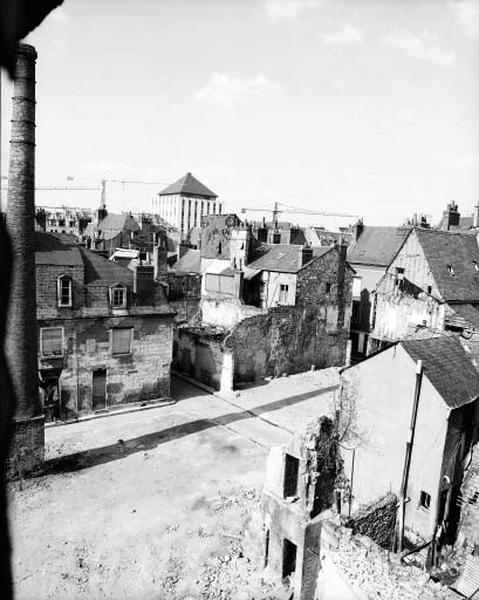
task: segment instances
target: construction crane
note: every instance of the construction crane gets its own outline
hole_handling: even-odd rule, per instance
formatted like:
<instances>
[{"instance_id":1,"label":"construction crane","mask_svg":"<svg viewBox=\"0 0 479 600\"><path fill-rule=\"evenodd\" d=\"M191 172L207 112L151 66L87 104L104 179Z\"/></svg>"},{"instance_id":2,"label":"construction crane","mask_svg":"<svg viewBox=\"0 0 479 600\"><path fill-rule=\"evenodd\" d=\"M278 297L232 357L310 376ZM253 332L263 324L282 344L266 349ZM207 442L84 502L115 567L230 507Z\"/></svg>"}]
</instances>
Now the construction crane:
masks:
<instances>
[{"instance_id":1,"label":"construction crane","mask_svg":"<svg viewBox=\"0 0 479 600\"><path fill-rule=\"evenodd\" d=\"M303 209L277 202L275 202L272 212L273 220L273 227L276 232L278 229L278 218L281 213L315 215L330 216L348 218L357 218L361 217L358 215L327 211L316 211L308 209ZM242 208L241 213L243 214L254 211L259 212L267 212L268 209L254 208ZM284 209L279 207L285 207Z\"/></svg>"}]
</instances>

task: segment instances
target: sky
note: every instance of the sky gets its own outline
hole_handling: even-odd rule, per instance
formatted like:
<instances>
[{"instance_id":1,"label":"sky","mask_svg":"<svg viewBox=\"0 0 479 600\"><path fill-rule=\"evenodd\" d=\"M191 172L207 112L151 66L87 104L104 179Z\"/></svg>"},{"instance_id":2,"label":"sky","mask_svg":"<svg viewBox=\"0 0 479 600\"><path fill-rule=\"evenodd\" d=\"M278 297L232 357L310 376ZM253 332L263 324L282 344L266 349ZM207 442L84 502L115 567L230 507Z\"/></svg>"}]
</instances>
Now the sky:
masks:
<instances>
[{"instance_id":1,"label":"sky","mask_svg":"<svg viewBox=\"0 0 479 600\"><path fill-rule=\"evenodd\" d=\"M100 179L107 179L107 207L113 212L150 210L152 195L190 171L219 196L228 211L240 213L241 208L270 208L275 201L302 209L359 215L370 225L399 225L414 213L426 213L436 222L448 202L455 200L463 213L470 213L479 196L479 0L133 0L65 0L26 41L37 48L37 187L90 187L94 190L38 190L36 204L98 206ZM3 75L2 106L2 175L7 173L11 86ZM285 211L280 218L318 225L332 225L327 216L289 216ZM335 225L346 225L355 219L348 217L334 219ZM258 218L259 211L246 214Z\"/></svg>"}]
</instances>

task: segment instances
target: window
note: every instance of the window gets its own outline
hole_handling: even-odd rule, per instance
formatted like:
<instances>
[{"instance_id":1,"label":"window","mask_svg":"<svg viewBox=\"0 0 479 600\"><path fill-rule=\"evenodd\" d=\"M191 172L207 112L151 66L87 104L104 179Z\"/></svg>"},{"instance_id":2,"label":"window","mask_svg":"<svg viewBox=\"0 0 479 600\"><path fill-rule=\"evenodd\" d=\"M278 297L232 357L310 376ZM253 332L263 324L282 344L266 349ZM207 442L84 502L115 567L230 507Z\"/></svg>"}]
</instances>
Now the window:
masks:
<instances>
[{"instance_id":1,"label":"window","mask_svg":"<svg viewBox=\"0 0 479 600\"><path fill-rule=\"evenodd\" d=\"M296 560L297 546L285 537L283 544L283 560L282 573L283 579L292 576L296 569Z\"/></svg>"},{"instance_id":2,"label":"window","mask_svg":"<svg viewBox=\"0 0 479 600\"><path fill-rule=\"evenodd\" d=\"M218 254L221 254L222 252L222 244L220 241L218 244Z\"/></svg>"},{"instance_id":3,"label":"window","mask_svg":"<svg viewBox=\"0 0 479 600\"><path fill-rule=\"evenodd\" d=\"M326 293L329 293L331 290L331 283L329 282L328 281L325 285L325 289Z\"/></svg>"},{"instance_id":4,"label":"window","mask_svg":"<svg viewBox=\"0 0 479 600\"><path fill-rule=\"evenodd\" d=\"M133 328L116 328L111 330L111 355L131 354L132 341L133 337Z\"/></svg>"},{"instance_id":5,"label":"window","mask_svg":"<svg viewBox=\"0 0 479 600\"><path fill-rule=\"evenodd\" d=\"M110 288L110 301L112 308L122 308L126 307L127 293L127 289L123 286L116 286Z\"/></svg>"},{"instance_id":6,"label":"window","mask_svg":"<svg viewBox=\"0 0 479 600\"><path fill-rule=\"evenodd\" d=\"M452 266L450 265L447 266L448 271L451 276L455 276L455 272Z\"/></svg>"},{"instance_id":7,"label":"window","mask_svg":"<svg viewBox=\"0 0 479 600\"><path fill-rule=\"evenodd\" d=\"M57 287L58 307L72 307L72 281L70 277L66 276L60 276L57 281Z\"/></svg>"},{"instance_id":8,"label":"window","mask_svg":"<svg viewBox=\"0 0 479 600\"><path fill-rule=\"evenodd\" d=\"M63 328L61 327L40 328L40 351L42 356L63 356Z\"/></svg>"},{"instance_id":9,"label":"window","mask_svg":"<svg viewBox=\"0 0 479 600\"><path fill-rule=\"evenodd\" d=\"M288 454L285 454L284 484L283 488L284 494L284 498L291 497L295 497L297 494L298 472L299 470L299 459Z\"/></svg>"},{"instance_id":10,"label":"window","mask_svg":"<svg viewBox=\"0 0 479 600\"><path fill-rule=\"evenodd\" d=\"M268 565L269 557L270 534L269 528L266 532L265 541L265 556L264 565L265 569Z\"/></svg>"},{"instance_id":11,"label":"window","mask_svg":"<svg viewBox=\"0 0 479 600\"><path fill-rule=\"evenodd\" d=\"M289 286L286 284L280 284L279 301L281 303L287 303L288 299L288 294Z\"/></svg>"},{"instance_id":12,"label":"window","mask_svg":"<svg viewBox=\"0 0 479 600\"><path fill-rule=\"evenodd\" d=\"M427 294L430 295L431 295L432 291L432 288L429 284L427 287Z\"/></svg>"},{"instance_id":13,"label":"window","mask_svg":"<svg viewBox=\"0 0 479 600\"><path fill-rule=\"evenodd\" d=\"M424 491L421 491L420 496L420 507L425 508L423 509L429 510L431 501L431 495Z\"/></svg>"}]
</instances>

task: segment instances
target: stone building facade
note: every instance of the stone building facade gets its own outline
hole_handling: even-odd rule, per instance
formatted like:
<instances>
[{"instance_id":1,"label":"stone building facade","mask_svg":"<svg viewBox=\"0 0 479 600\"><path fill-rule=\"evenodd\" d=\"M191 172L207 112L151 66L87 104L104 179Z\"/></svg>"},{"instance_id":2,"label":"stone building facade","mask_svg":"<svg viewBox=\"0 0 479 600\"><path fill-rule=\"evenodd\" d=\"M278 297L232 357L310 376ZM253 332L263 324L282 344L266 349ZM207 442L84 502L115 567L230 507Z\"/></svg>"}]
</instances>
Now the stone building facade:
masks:
<instances>
[{"instance_id":1,"label":"stone building facade","mask_svg":"<svg viewBox=\"0 0 479 600\"><path fill-rule=\"evenodd\" d=\"M213 333L215 349L210 348L209 355L217 358L209 363L207 381L218 389L222 385L229 389L243 383L267 377L300 372L314 367L343 366L347 361L348 338L353 270L346 264L345 247L326 247L314 251L298 246L272 245L261 248L260 258L250 261L242 271L231 269L227 260L210 264L210 269L218 266L217 272L208 271L202 275L206 280L202 293L200 318L192 327L185 325L179 329L175 347L175 364L178 369L188 372L193 346L201 344L203 349L200 353L205 354L205 346L210 346ZM217 351L218 344L222 351L223 363ZM218 336L220 331L223 335L221 341Z\"/></svg>"},{"instance_id":2,"label":"stone building facade","mask_svg":"<svg viewBox=\"0 0 479 600\"><path fill-rule=\"evenodd\" d=\"M417 228L411 231L378 284L375 295L372 322L373 327L369 345L369 354L397 340L423 335L427 332L444 332L456 336L477 363L479 356L479 249L475 235L470 233L433 230Z\"/></svg>"},{"instance_id":3,"label":"stone building facade","mask_svg":"<svg viewBox=\"0 0 479 600\"><path fill-rule=\"evenodd\" d=\"M162 287L155 284L153 266L136 265L130 270L57 236L37 233L36 244L38 353L40 384L44 390L44 399L48 405L52 399L56 413L49 416L66 419L132 402L143 402L169 396L172 347L172 322L174 314L167 302Z\"/></svg>"}]
</instances>

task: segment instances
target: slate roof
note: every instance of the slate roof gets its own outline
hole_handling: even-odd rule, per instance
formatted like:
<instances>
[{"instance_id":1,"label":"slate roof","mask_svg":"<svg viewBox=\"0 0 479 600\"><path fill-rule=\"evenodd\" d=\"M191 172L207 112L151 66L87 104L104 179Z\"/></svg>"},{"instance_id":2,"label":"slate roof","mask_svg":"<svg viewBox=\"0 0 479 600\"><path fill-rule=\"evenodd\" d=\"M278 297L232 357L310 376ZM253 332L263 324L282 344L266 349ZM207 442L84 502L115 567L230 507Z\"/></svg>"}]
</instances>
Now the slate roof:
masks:
<instances>
[{"instance_id":1,"label":"slate roof","mask_svg":"<svg viewBox=\"0 0 479 600\"><path fill-rule=\"evenodd\" d=\"M120 233L124 231L131 231L136 232L140 230L140 227L136 221L128 214L119 214L109 213L105 218L101 220L97 227L98 231L102 233L101 237L106 240L112 239Z\"/></svg>"},{"instance_id":2,"label":"slate roof","mask_svg":"<svg viewBox=\"0 0 479 600\"><path fill-rule=\"evenodd\" d=\"M263 270L276 272L297 273L302 267L302 246L298 245L282 244L261 244L256 250L253 258L247 265L250 270L255 270L259 271ZM326 247L322 248L317 248L313 249L313 258L323 255L330 251L333 247Z\"/></svg>"},{"instance_id":3,"label":"slate roof","mask_svg":"<svg viewBox=\"0 0 479 600\"><path fill-rule=\"evenodd\" d=\"M193 196L198 196L208 198L217 198L217 195L209 189L192 175L190 172L189 172L177 181L163 189L159 194L161 196L179 194Z\"/></svg>"},{"instance_id":4,"label":"slate roof","mask_svg":"<svg viewBox=\"0 0 479 600\"><path fill-rule=\"evenodd\" d=\"M470 359L459 342L453 338L441 336L418 340L407 340L400 343L414 361L423 360L424 374L435 388L450 408L458 408L473 401L479 397L479 374L473 366Z\"/></svg>"},{"instance_id":5,"label":"slate roof","mask_svg":"<svg viewBox=\"0 0 479 600\"><path fill-rule=\"evenodd\" d=\"M35 263L39 265L82 266L83 264L81 253L73 236L58 234L53 234L42 232L34 232Z\"/></svg>"},{"instance_id":6,"label":"slate roof","mask_svg":"<svg viewBox=\"0 0 479 600\"><path fill-rule=\"evenodd\" d=\"M372 226L364 226L363 230L357 241L353 241L349 247L347 257L349 263L356 264L363 264L386 267L390 264L392 260L400 248L405 239L411 230L411 227L394 227Z\"/></svg>"},{"instance_id":7,"label":"slate roof","mask_svg":"<svg viewBox=\"0 0 479 600\"><path fill-rule=\"evenodd\" d=\"M479 247L474 235L467 233L457 233L434 230L418 229L415 230L434 279L441 295L446 302L461 302L466 303L479 301L479 272L474 266L474 262L479 266ZM454 276L450 272L448 266L453 268Z\"/></svg>"},{"instance_id":8,"label":"slate roof","mask_svg":"<svg viewBox=\"0 0 479 600\"><path fill-rule=\"evenodd\" d=\"M35 232L35 260L37 265L75 266L84 267L85 285L107 286L117 282L131 287L133 283L133 275L132 271L94 252L78 246L73 236L40 232Z\"/></svg>"},{"instance_id":9,"label":"slate roof","mask_svg":"<svg viewBox=\"0 0 479 600\"><path fill-rule=\"evenodd\" d=\"M87 285L100 286L108 286L117 283L121 283L127 286L133 286L133 272L129 269L105 258L97 253L80 247L80 250L85 270L85 282Z\"/></svg>"},{"instance_id":10,"label":"slate roof","mask_svg":"<svg viewBox=\"0 0 479 600\"><path fill-rule=\"evenodd\" d=\"M194 249L188 249L185 253L172 267L174 271L196 273L200 273L201 269L201 251Z\"/></svg>"},{"instance_id":11,"label":"slate roof","mask_svg":"<svg viewBox=\"0 0 479 600\"><path fill-rule=\"evenodd\" d=\"M479 330L479 312L478 307L471 304L458 304L453 306L453 310L460 318L465 320L466 322Z\"/></svg>"}]
</instances>

